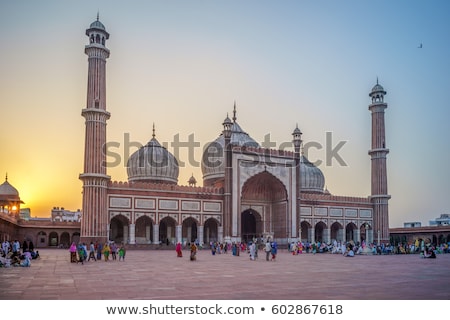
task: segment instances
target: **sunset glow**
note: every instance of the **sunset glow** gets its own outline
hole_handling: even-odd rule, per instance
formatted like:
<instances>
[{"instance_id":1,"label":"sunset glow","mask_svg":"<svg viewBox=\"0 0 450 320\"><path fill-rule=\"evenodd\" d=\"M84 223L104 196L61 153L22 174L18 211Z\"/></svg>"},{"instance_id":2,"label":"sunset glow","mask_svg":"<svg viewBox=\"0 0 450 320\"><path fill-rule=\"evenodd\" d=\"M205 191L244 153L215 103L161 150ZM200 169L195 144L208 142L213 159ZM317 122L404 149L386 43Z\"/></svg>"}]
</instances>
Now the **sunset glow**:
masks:
<instances>
[{"instance_id":1,"label":"sunset glow","mask_svg":"<svg viewBox=\"0 0 450 320\"><path fill-rule=\"evenodd\" d=\"M450 2L446 1L341 1L129 1L125 2L87 1L63 2L46 0L42 1L0 1L0 42L3 48L0 63L0 147L0 174L19 191L23 208L31 208L31 216L47 217L55 205L74 211L81 208L82 184L78 177L83 170L85 124L81 112L86 103L87 63L84 47L88 42L85 32L99 11L101 20L110 34L108 45L111 55L107 63L107 110L112 114L107 126L107 142L113 143L108 160L114 162L107 170L112 180L127 181L126 157L151 139L154 123L156 138L171 151L181 142L184 146L176 150L181 165L178 184L185 185L192 174L201 185L202 173L199 165L204 146L221 134L223 118L232 113L236 101L238 123L257 141L262 144L268 135L275 148L286 146L293 140L291 134L297 123L303 134L304 143L311 142L308 157L311 161L320 160L327 188L333 194L365 197L370 194L370 131L369 92L378 79L387 92L386 126L388 183L391 227L402 226L405 221L419 221L424 225L441 214L450 212L450 149L448 144L450 111L447 94L450 83L450 40ZM339 155L346 165L328 155L340 143Z\"/></svg>"}]
</instances>

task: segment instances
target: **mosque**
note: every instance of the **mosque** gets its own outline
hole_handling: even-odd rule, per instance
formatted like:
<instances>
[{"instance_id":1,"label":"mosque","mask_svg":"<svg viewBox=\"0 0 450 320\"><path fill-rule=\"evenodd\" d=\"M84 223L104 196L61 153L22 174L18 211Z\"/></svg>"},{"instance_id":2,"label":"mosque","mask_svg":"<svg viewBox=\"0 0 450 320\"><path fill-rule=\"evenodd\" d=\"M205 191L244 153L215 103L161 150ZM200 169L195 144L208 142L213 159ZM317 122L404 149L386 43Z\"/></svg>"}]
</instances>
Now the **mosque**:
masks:
<instances>
[{"instance_id":1,"label":"mosque","mask_svg":"<svg viewBox=\"0 0 450 320\"><path fill-rule=\"evenodd\" d=\"M384 101L385 91L378 81L369 94L371 101L369 108L372 118L372 144L369 153L371 161L371 194L367 197L339 196L330 194L325 187L324 174L302 154L302 133L298 127L292 129L293 151L278 150L262 147L238 124L235 107L231 119L227 116L218 129L218 137L205 148L202 159L203 187L197 187L195 178L191 177L188 186L178 185L179 166L176 158L157 141L154 130L149 142L130 156L127 163L128 181L116 182L107 175L106 156L103 151L107 134L107 121L110 117L106 104L106 62L110 53L106 45L110 35L98 18L85 30L90 42L84 47L88 59L88 80L86 105L81 113L85 120L84 172L78 176L83 185L81 232L80 237L83 242L111 240L131 244L145 244L185 242L195 241L206 244L211 241L230 242L247 241L255 237L274 240L281 244L286 244L300 239L306 241L389 241L389 228L386 157L390 150L386 148L384 113L387 105Z\"/></svg>"},{"instance_id":2,"label":"mosque","mask_svg":"<svg viewBox=\"0 0 450 320\"><path fill-rule=\"evenodd\" d=\"M212 241L227 242L247 241L254 238L275 240L281 245L297 241L366 241L389 242L389 226L386 157L390 150L386 148L384 112L388 105L384 102L385 91L378 81L369 94L371 102L368 108L372 118L372 141L369 153L371 161L371 196L361 197L332 195L326 190L324 174L302 154L302 133L297 126L292 132L292 151L263 148L238 124L235 105L232 118L226 117L222 124L218 124L218 136L204 148L201 165L203 186L198 188L196 179L192 176L188 186L178 184L179 167L177 159L157 141L154 129L150 141L130 156L127 163L128 181L116 182L107 174L105 147L107 134L107 121L110 117L106 104L106 62L110 53L106 45L110 35L98 17L85 32L89 39L85 49L88 61L87 101L81 114L85 119L84 168L79 177L83 184L81 222L52 222L33 223L10 218L19 215L21 202L18 191L6 180L0 187L0 210L1 214L0 235L8 240L13 234L36 241L43 246L78 240L84 242L105 242L110 240L131 245L188 242L208 243Z\"/></svg>"}]
</instances>

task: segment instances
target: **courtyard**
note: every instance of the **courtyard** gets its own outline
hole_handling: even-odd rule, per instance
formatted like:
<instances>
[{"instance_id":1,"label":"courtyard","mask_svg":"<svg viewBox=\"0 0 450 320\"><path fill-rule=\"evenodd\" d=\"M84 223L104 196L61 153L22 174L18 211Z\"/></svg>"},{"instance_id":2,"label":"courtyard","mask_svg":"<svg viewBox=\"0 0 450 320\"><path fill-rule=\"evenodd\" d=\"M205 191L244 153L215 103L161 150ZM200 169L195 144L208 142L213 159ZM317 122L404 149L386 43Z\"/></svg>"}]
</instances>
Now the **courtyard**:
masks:
<instances>
[{"instance_id":1,"label":"courtyard","mask_svg":"<svg viewBox=\"0 0 450 320\"><path fill-rule=\"evenodd\" d=\"M208 249L199 250L196 261L189 261L189 250L184 250L182 258L177 258L174 250L127 250L125 261L90 261L83 264L70 263L68 249L39 249L40 259L33 260L31 268L13 267L0 269L0 300L176 300L377 300L450 300L450 254L439 254L436 259L421 259L419 255L394 255L345 257L339 254L305 254L294 256L285 250L280 250L275 261L266 261L264 252L259 251L259 258L252 262L247 254L242 254L238 257L229 254L212 255Z\"/></svg>"}]
</instances>

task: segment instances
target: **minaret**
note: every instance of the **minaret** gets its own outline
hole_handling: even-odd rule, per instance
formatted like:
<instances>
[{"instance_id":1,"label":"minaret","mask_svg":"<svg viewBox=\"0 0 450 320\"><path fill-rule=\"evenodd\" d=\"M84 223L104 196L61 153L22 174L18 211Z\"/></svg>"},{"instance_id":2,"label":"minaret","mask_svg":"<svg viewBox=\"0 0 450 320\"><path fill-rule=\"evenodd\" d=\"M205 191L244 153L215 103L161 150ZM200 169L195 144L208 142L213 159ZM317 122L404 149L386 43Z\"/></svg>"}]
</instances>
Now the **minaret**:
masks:
<instances>
[{"instance_id":1,"label":"minaret","mask_svg":"<svg viewBox=\"0 0 450 320\"><path fill-rule=\"evenodd\" d=\"M292 143L293 141L294 148L295 170L295 189L296 197L294 205L295 206L296 228L298 231L298 240L301 241L301 237L300 214L300 206L301 180L300 173L301 175L300 164L301 164L300 157L300 150L302 143L302 133L297 125L292 134L293 138Z\"/></svg>"},{"instance_id":2,"label":"minaret","mask_svg":"<svg viewBox=\"0 0 450 320\"><path fill-rule=\"evenodd\" d=\"M389 241L389 225L388 202L390 195L388 195L387 184L386 157L390 150L386 148L385 131L385 125L384 114L388 104L384 102L384 96L386 93L381 85L379 85L377 78L377 83L372 89L369 95L372 102L369 106L372 116L372 144L368 154L371 156L371 201L373 205L373 231L374 240L385 242Z\"/></svg>"},{"instance_id":3,"label":"minaret","mask_svg":"<svg viewBox=\"0 0 450 320\"><path fill-rule=\"evenodd\" d=\"M224 211L222 224L223 230L223 242L231 242L232 230L231 224L232 222L232 180L232 148L231 141L233 122L227 116L223 123L224 149L225 147L224 154L225 167L224 180ZM235 112L233 118L235 122Z\"/></svg>"},{"instance_id":4,"label":"minaret","mask_svg":"<svg viewBox=\"0 0 450 320\"><path fill-rule=\"evenodd\" d=\"M106 173L106 155L104 151L106 140L106 122L110 117L110 113L106 111L106 60L109 56L110 51L105 46L106 40L110 37L104 26L99 20L97 13L97 20L92 23L85 33L89 38L89 44L85 46L85 52L88 56L88 79L86 108L82 110L82 115L85 119L85 138L84 171L79 177L83 184L82 216L81 225L81 242L97 241L103 243L108 240L107 184L110 178Z\"/></svg>"}]
</instances>

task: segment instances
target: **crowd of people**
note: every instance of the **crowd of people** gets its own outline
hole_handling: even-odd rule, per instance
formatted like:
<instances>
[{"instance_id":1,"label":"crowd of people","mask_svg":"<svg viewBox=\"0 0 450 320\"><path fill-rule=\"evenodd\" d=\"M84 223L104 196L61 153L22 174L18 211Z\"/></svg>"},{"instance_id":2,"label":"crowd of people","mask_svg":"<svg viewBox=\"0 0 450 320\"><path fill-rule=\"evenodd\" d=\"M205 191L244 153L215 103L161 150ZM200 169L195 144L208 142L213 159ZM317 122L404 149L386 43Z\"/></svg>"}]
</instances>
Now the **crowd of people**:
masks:
<instances>
[{"instance_id":1,"label":"crowd of people","mask_svg":"<svg viewBox=\"0 0 450 320\"><path fill-rule=\"evenodd\" d=\"M315 242L303 241L293 242L288 245L288 251L293 255L323 253L340 254L346 257L354 257L358 255L378 255L401 254L419 254L424 258L436 258L436 254L443 253L450 253L450 243L444 243L438 246L418 240L411 244L399 243L396 245L389 243L383 243L377 244L376 242L367 244L363 240L362 242L346 241L344 242L333 240L331 244L319 241ZM275 261L278 249L277 241L272 241L255 238L247 243L243 242L217 242L211 241L209 247L212 255L226 254L230 251L233 256L239 256L243 253L247 253L251 261L258 259L258 251L264 251L266 261ZM182 257L183 248L190 247L190 244L184 245L177 243L176 248L177 257Z\"/></svg>"},{"instance_id":2,"label":"crowd of people","mask_svg":"<svg viewBox=\"0 0 450 320\"><path fill-rule=\"evenodd\" d=\"M39 259L39 251L34 251L34 245L32 241L24 240L22 244L17 240L11 241L4 240L1 245L0 250L0 267L30 267L33 259Z\"/></svg>"},{"instance_id":3,"label":"crowd of people","mask_svg":"<svg viewBox=\"0 0 450 320\"><path fill-rule=\"evenodd\" d=\"M356 255L368 254L375 255L404 254L419 254L425 258L436 258L436 254L443 253L450 253L450 243L443 243L438 246L428 243L423 240L416 239L413 243L399 243L395 245L388 243L372 243L366 244L364 240L361 243L352 241L344 242L339 242L335 240L330 244L318 241L319 242L294 242L290 244L289 251L294 255L305 253L310 253L314 254L319 253L341 254L345 256L352 257Z\"/></svg>"},{"instance_id":4,"label":"crowd of people","mask_svg":"<svg viewBox=\"0 0 450 320\"><path fill-rule=\"evenodd\" d=\"M102 244L97 242L96 243L90 242L89 249L85 242L77 244L73 241L69 249L70 255L70 263L79 263L83 264L92 260L97 261L102 259L106 262L110 260L114 261L118 259L120 261L124 261L125 259L126 250L124 245L118 246L113 241Z\"/></svg>"},{"instance_id":5,"label":"crowd of people","mask_svg":"<svg viewBox=\"0 0 450 320\"><path fill-rule=\"evenodd\" d=\"M266 261L275 261L278 250L278 246L276 242L267 240L265 244L254 239L247 244L244 242L217 242L211 241L209 244L210 251L212 256L223 254L227 254L229 251L234 256L240 256L242 252L249 255L250 260L256 260L258 257L258 251L263 249L266 253ZM204 248L195 242L191 243L187 243L183 246L180 241L175 245L176 257L183 257L183 248L189 248L191 251L191 260L196 260L196 254L198 249Z\"/></svg>"}]
</instances>

